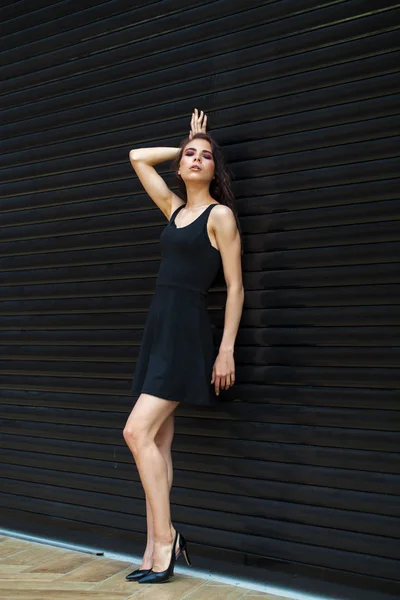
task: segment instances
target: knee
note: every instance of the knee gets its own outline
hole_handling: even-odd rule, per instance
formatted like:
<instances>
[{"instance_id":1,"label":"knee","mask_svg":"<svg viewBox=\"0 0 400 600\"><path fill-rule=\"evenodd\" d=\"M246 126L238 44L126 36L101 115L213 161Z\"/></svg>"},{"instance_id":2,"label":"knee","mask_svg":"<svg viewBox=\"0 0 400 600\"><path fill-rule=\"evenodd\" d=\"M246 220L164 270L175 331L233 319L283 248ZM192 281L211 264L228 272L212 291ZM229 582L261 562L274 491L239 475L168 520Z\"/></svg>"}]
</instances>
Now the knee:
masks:
<instances>
[{"instance_id":1,"label":"knee","mask_svg":"<svg viewBox=\"0 0 400 600\"><path fill-rule=\"evenodd\" d=\"M133 446L136 438L136 428L129 424L126 424L123 430L123 437L128 446L132 449L131 446Z\"/></svg>"},{"instance_id":2,"label":"knee","mask_svg":"<svg viewBox=\"0 0 400 600\"><path fill-rule=\"evenodd\" d=\"M128 443L129 440L131 435L131 430L129 426L127 425L126 424L123 430L123 436L124 440Z\"/></svg>"},{"instance_id":3,"label":"knee","mask_svg":"<svg viewBox=\"0 0 400 600\"><path fill-rule=\"evenodd\" d=\"M144 430L137 425L132 423L126 425L123 431L123 436L127 444L133 453L136 454L145 443L146 437Z\"/></svg>"}]
</instances>

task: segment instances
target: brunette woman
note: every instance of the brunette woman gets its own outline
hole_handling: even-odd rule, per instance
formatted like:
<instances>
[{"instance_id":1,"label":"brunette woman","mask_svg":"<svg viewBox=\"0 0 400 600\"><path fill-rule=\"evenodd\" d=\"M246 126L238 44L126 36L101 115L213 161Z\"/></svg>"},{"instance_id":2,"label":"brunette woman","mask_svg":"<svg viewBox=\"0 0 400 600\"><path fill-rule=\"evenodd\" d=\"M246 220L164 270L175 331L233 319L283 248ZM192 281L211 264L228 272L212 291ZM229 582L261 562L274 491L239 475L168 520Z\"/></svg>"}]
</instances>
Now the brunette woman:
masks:
<instances>
[{"instance_id":1,"label":"brunette woman","mask_svg":"<svg viewBox=\"0 0 400 600\"><path fill-rule=\"evenodd\" d=\"M230 388L235 381L234 346L241 316L244 298L241 263L242 246L240 230L229 175L219 146L206 131L207 116L194 109L189 137L183 140L179 148L161 147L133 149L129 155L130 161L145 190L169 221L161 235L161 263L146 322L132 385L132 393L139 396L127 421L123 434L135 460L146 497L147 529L147 545L140 568L128 575L127 579L147 583L160 583L168 580L173 574L175 560L182 554L190 565L185 538L172 526L169 498L173 475L171 448L174 431L174 412L179 404L216 405L221 391ZM227 289L223 334L219 348L215 347L210 318L206 306L207 293L222 266ZM153 166L159 163L175 160L175 170L180 186L182 198L171 191Z\"/></svg>"}]
</instances>

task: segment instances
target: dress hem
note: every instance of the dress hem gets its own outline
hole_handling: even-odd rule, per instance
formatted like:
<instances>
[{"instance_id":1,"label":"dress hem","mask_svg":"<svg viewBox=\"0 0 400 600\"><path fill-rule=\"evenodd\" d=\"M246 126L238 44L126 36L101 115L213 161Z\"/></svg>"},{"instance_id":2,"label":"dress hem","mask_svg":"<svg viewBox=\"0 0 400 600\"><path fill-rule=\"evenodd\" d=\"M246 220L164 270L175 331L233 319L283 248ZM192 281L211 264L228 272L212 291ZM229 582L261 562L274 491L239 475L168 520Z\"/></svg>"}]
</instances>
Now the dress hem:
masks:
<instances>
[{"instance_id":1,"label":"dress hem","mask_svg":"<svg viewBox=\"0 0 400 600\"><path fill-rule=\"evenodd\" d=\"M140 396L143 393L151 395L164 400L176 402L180 404L198 406L213 406L218 405L219 399L213 401L207 402L192 402L194 401L189 402L185 400L177 400L168 395L160 395L151 391L147 390L143 388L138 394L132 391L132 394Z\"/></svg>"}]
</instances>

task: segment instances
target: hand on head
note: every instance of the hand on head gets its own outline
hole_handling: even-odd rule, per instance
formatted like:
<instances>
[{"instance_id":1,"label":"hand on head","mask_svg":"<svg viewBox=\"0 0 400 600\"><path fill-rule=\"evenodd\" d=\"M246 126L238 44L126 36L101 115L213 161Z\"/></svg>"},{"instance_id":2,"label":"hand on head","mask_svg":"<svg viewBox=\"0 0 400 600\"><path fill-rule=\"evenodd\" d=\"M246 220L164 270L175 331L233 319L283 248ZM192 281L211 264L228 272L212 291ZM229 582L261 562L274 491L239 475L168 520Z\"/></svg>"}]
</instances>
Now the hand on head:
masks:
<instances>
[{"instance_id":1,"label":"hand on head","mask_svg":"<svg viewBox=\"0 0 400 600\"><path fill-rule=\"evenodd\" d=\"M207 117L202 110L199 115L197 108L195 108L191 118L191 129L189 135L190 140L197 133L206 133Z\"/></svg>"}]
</instances>

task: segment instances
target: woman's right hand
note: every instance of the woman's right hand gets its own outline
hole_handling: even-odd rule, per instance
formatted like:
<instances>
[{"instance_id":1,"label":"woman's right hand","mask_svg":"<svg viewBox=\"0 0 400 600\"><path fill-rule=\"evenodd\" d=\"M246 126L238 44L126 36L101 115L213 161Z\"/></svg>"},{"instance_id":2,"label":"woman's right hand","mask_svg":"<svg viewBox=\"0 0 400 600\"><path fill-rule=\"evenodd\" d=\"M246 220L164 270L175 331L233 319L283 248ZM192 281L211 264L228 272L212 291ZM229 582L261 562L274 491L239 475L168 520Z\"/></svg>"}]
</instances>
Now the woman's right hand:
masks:
<instances>
[{"instance_id":1,"label":"woman's right hand","mask_svg":"<svg viewBox=\"0 0 400 600\"><path fill-rule=\"evenodd\" d=\"M190 140L197 133L206 133L207 115L206 116L202 110L199 115L197 108L195 108L192 114L191 123L191 130L189 136Z\"/></svg>"}]
</instances>

